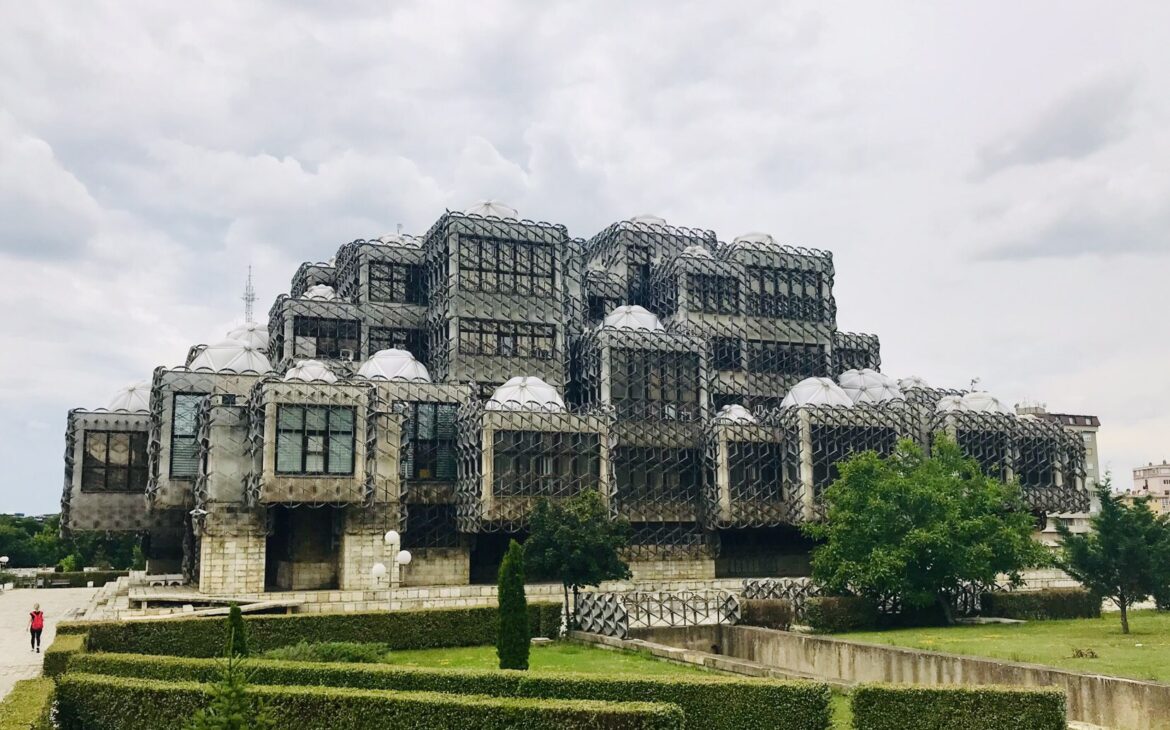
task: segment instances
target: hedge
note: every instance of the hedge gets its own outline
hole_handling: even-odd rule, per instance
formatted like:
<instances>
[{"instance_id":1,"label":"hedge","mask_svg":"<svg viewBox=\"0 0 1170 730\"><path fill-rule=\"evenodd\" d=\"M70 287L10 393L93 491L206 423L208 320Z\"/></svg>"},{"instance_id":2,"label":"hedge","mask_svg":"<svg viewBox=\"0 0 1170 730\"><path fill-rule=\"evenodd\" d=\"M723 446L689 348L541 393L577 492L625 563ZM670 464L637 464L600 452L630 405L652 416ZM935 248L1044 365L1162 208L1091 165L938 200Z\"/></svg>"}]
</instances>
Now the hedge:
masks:
<instances>
[{"instance_id":1,"label":"hedge","mask_svg":"<svg viewBox=\"0 0 1170 730\"><path fill-rule=\"evenodd\" d=\"M108 583L128 575L128 571L91 571L49 572L37 573L33 576L17 576L14 582L17 587L30 588L43 579L46 588L50 587L53 581L68 581L68 586L59 587L86 587L91 580L95 587L101 587Z\"/></svg>"},{"instance_id":2,"label":"hedge","mask_svg":"<svg viewBox=\"0 0 1170 730\"><path fill-rule=\"evenodd\" d=\"M75 654L85 652L85 635L73 634L57 635L52 644L44 650L43 673L45 677L57 677L65 672L69 658Z\"/></svg>"},{"instance_id":3,"label":"hedge","mask_svg":"<svg viewBox=\"0 0 1170 730\"><path fill-rule=\"evenodd\" d=\"M1026 620L1069 619L1080 618L1100 618L1102 598L1083 588L1053 588L1036 591L1004 592L994 592L984 593L981 600L982 613L986 616Z\"/></svg>"},{"instance_id":4,"label":"hedge","mask_svg":"<svg viewBox=\"0 0 1170 730\"><path fill-rule=\"evenodd\" d=\"M407 727L417 730L498 730L520 727L536 730L673 730L683 727L683 712L674 705L639 702L620 703L502 698L422 692L391 692L329 687L282 687L251 685L248 692L265 703L277 727L327 728L343 730ZM167 727L180 727L209 700L208 686L190 682L176 683L71 673L61 678L58 687L58 723L61 730L156 730Z\"/></svg>"},{"instance_id":5,"label":"hedge","mask_svg":"<svg viewBox=\"0 0 1170 730\"><path fill-rule=\"evenodd\" d=\"M992 686L925 686L869 684L854 688L851 697L854 726L868 730L1029 730L1067 730L1066 698L1063 690L1052 688L1023 688Z\"/></svg>"},{"instance_id":6,"label":"hedge","mask_svg":"<svg viewBox=\"0 0 1170 730\"><path fill-rule=\"evenodd\" d=\"M781 599L744 599L740 601L741 613L740 625L760 627L781 630L788 630L795 621L795 613L792 605L789 601Z\"/></svg>"},{"instance_id":7,"label":"hedge","mask_svg":"<svg viewBox=\"0 0 1170 730\"><path fill-rule=\"evenodd\" d=\"M821 596L807 598L805 606L805 622L817 633L837 633L875 628L878 623L878 611L873 603L861 597L845 596Z\"/></svg>"},{"instance_id":8,"label":"hedge","mask_svg":"<svg viewBox=\"0 0 1170 730\"><path fill-rule=\"evenodd\" d=\"M323 614L267 615L245 617L250 651L254 654L303 642L313 643L361 640L388 644L391 650L456 647L494 644L497 636L497 610L494 606L450 609ZM64 633L88 632L87 649L95 651L198 657L222 656L228 635L226 619L217 618L184 618L149 621L107 622L82 622L64 626ZM554 637L559 633L560 609L553 604L528 604L533 635Z\"/></svg>"},{"instance_id":9,"label":"hedge","mask_svg":"<svg viewBox=\"0 0 1170 730\"><path fill-rule=\"evenodd\" d=\"M268 685L305 685L552 699L600 700L613 702L645 700L675 704L682 708L689 728L741 730L777 727L777 718L783 718L783 727L795 730L823 730L830 725L830 690L824 683L740 678L717 675L706 676L636 677L403 667L390 665L312 663L256 659L246 663L253 683ZM219 673L217 660L118 654L83 654L72 659L69 676L76 672L165 681L213 682Z\"/></svg>"},{"instance_id":10,"label":"hedge","mask_svg":"<svg viewBox=\"0 0 1170 730\"><path fill-rule=\"evenodd\" d=\"M17 681L8 695L0 703L0 730L52 730L51 711L55 689L53 680L45 678L37 678Z\"/></svg>"}]
</instances>

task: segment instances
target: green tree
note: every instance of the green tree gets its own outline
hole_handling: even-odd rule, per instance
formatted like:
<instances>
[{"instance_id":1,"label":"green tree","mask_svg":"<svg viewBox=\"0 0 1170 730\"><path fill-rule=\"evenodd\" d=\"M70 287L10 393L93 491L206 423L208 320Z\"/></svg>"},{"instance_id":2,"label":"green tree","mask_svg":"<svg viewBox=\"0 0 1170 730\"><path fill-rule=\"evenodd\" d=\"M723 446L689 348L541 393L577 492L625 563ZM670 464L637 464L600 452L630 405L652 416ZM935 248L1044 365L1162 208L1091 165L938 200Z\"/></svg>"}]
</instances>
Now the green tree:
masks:
<instances>
[{"instance_id":1,"label":"green tree","mask_svg":"<svg viewBox=\"0 0 1170 730\"><path fill-rule=\"evenodd\" d=\"M1048 563L1047 551L1033 539L1034 519L1022 502L1018 487L984 475L975 460L966 458L952 439L940 434L929 457L912 441L901 441L892 455L885 459L873 452L859 453L839 464L839 476L824 493L825 520L804 526L805 533L823 542L812 553L813 579L829 592L859 595L880 604L896 599L907 609L925 609L937 604L948 622L953 622L953 598L963 584L990 585L1003 573L1014 586L1021 582L1020 570Z\"/></svg>"},{"instance_id":2,"label":"green tree","mask_svg":"<svg viewBox=\"0 0 1170 730\"><path fill-rule=\"evenodd\" d=\"M498 577L498 625L497 652L500 669L528 670L530 645L530 629L525 592L525 578L524 549L513 539L500 565Z\"/></svg>"},{"instance_id":3,"label":"green tree","mask_svg":"<svg viewBox=\"0 0 1170 730\"><path fill-rule=\"evenodd\" d=\"M198 711L187 725L185 730L269 730L277 727L263 702L250 696L247 691L248 679L243 658L235 655L231 649L235 636L230 636L224 662L220 666L220 677L210 688L211 701L208 706Z\"/></svg>"},{"instance_id":4,"label":"green tree","mask_svg":"<svg viewBox=\"0 0 1170 730\"><path fill-rule=\"evenodd\" d=\"M247 628L243 619L241 610L237 603L232 603L229 610L228 623L231 640L230 653L235 656L245 657L249 655Z\"/></svg>"},{"instance_id":5,"label":"green tree","mask_svg":"<svg viewBox=\"0 0 1170 730\"><path fill-rule=\"evenodd\" d=\"M1170 577L1170 528L1150 510L1145 500L1135 500L1132 505L1127 505L1111 491L1111 479L1106 477L1096 491L1101 503L1100 512L1090 518L1091 532L1074 535L1063 522L1057 525L1061 541L1061 568L1086 588L1101 596L1112 599L1120 610L1122 633L1129 634L1128 610L1133 604L1152 598L1165 598Z\"/></svg>"},{"instance_id":6,"label":"green tree","mask_svg":"<svg viewBox=\"0 0 1170 730\"><path fill-rule=\"evenodd\" d=\"M576 601L570 604L568 594L571 589L575 599L580 587L597 585L606 580L628 579L631 575L628 565L621 559L619 551L628 545L631 533L629 523L623 518L611 519L605 503L597 491L587 490L569 499L555 502L543 498L536 506L530 520L530 535L525 545L528 566L534 572L554 578L562 583L567 613L572 605L575 614Z\"/></svg>"}]
</instances>

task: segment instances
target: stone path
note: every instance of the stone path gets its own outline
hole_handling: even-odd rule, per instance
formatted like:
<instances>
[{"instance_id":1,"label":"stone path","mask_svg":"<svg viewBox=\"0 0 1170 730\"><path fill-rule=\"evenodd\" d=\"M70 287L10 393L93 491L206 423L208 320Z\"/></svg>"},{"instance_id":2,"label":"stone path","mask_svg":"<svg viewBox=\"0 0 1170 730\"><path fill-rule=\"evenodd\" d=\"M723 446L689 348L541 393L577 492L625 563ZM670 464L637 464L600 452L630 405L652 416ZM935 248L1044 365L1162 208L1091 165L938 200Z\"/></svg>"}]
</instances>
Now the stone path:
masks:
<instances>
[{"instance_id":1,"label":"stone path","mask_svg":"<svg viewBox=\"0 0 1170 730\"><path fill-rule=\"evenodd\" d=\"M57 621L69 619L79 610L86 606L97 589L85 588L62 588L58 589L17 589L0 593L0 698L6 696L17 680L39 676L41 672L43 654L30 652L28 628L28 615L35 603L39 603L45 615L45 627L42 637L42 652L53 642Z\"/></svg>"}]
</instances>

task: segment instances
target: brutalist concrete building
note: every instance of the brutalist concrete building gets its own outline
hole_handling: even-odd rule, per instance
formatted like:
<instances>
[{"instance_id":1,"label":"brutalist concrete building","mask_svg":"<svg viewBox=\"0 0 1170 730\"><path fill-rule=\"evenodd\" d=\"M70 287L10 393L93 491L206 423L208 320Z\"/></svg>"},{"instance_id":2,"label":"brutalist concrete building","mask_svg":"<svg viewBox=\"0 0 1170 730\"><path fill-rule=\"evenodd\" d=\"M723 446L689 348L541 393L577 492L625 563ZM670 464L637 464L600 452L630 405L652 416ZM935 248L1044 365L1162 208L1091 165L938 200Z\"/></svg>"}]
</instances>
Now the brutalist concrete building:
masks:
<instances>
[{"instance_id":1,"label":"brutalist concrete building","mask_svg":"<svg viewBox=\"0 0 1170 730\"><path fill-rule=\"evenodd\" d=\"M588 240L572 238L564 226L521 219L513 209L490 201L465 212L447 212L420 238L398 235L343 244L328 263L304 263L269 312L268 325L242 325L217 344L193 346L183 367L157 368L151 381L127 388L103 409L70 411L65 437L64 529L142 532L151 572L182 573L205 593L377 588L376 563L388 561L382 535L394 529L413 558L402 576L405 586L491 582L508 539L523 536L534 504L594 489L634 527L628 555L637 578L651 580L802 575L809 548L798 525L819 518L821 493L835 477L837 462L860 450L889 453L902 437L928 448L939 433L949 433L992 474L1019 481L1035 513L1082 511L1087 505L1083 440L1053 421L1018 415L987 393L934 389L918 378L893 379L881 373L878 337L837 330L831 253L779 244L763 233L721 242L713 231L672 226L650 215L615 223Z\"/></svg>"}]
</instances>

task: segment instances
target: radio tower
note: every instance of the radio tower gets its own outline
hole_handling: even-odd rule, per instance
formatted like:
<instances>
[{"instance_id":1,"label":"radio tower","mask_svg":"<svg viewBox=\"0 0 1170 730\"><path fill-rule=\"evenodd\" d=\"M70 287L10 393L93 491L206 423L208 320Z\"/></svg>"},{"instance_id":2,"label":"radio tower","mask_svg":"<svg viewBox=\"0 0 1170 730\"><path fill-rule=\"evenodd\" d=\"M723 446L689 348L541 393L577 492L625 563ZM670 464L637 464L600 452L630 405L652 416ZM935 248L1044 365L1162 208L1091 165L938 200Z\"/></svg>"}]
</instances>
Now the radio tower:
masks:
<instances>
[{"instance_id":1,"label":"radio tower","mask_svg":"<svg viewBox=\"0 0 1170 730\"><path fill-rule=\"evenodd\" d=\"M252 267L248 266L248 275L244 293L241 297L245 304L245 323L250 324L254 323L253 310L256 297L252 277Z\"/></svg>"}]
</instances>

